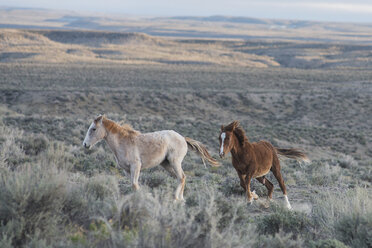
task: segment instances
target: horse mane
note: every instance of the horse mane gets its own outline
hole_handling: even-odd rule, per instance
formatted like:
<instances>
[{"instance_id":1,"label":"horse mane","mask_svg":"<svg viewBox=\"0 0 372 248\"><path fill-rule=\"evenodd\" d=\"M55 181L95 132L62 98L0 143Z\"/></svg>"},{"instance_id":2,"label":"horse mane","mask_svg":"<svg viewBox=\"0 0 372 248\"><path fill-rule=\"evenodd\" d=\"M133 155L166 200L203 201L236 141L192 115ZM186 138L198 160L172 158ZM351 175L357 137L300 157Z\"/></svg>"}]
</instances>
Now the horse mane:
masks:
<instances>
[{"instance_id":1,"label":"horse mane","mask_svg":"<svg viewBox=\"0 0 372 248\"><path fill-rule=\"evenodd\" d=\"M239 126L234 129L234 133L236 136L239 142L243 147L244 145L244 144L248 142L248 139L245 132L242 128L242 127Z\"/></svg>"},{"instance_id":2,"label":"horse mane","mask_svg":"<svg viewBox=\"0 0 372 248\"><path fill-rule=\"evenodd\" d=\"M244 144L249 142L245 132L238 121L234 121L225 127L224 128L225 131L231 131L234 133L238 140L241 146L244 146Z\"/></svg>"},{"instance_id":3,"label":"horse mane","mask_svg":"<svg viewBox=\"0 0 372 248\"><path fill-rule=\"evenodd\" d=\"M107 131L108 131L114 134L117 133L121 136L123 137L127 137L132 138L140 134L140 132L134 129L129 125L128 124L120 125L117 123L111 120L104 117L102 118L102 122Z\"/></svg>"}]
</instances>

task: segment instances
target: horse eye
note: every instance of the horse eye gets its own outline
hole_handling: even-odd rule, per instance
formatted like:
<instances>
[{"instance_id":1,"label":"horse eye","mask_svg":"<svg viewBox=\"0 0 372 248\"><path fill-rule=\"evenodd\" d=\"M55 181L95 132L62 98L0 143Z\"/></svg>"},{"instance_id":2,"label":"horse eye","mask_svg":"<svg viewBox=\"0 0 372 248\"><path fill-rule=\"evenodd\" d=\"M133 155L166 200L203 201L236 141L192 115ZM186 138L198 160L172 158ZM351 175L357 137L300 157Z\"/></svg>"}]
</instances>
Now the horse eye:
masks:
<instances>
[{"instance_id":1,"label":"horse eye","mask_svg":"<svg viewBox=\"0 0 372 248\"><path fill-rule=\"evenodd\" d=\"M96 131L96 128L92 128L92 131Z\"/></svg>"}]
</instances>

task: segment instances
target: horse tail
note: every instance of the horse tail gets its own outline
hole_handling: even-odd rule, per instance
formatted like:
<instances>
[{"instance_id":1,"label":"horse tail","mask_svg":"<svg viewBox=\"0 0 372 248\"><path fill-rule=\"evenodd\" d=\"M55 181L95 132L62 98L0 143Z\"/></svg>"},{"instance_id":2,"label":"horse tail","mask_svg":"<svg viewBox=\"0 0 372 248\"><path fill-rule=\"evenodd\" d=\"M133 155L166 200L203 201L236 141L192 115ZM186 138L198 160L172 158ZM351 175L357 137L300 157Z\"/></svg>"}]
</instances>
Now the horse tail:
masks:
<instances>
[{"instance_id":1,"label":"horse tail","mask_svg":"<svg viewBox=\"0 0 372 248\"><path fill-rule=\"evenodd\" d=\"M294 148L289 149L275 148L277 154L293 159L295 159L299 161L310 162L310 160L307 156L306 154L299 150Z\"/></svg>"},{"instance_id":2,"label":"horse tail","mask_svg":"<svg viewBox=\"0 0 372 248\"><path fill-rule=\"evenodd\" d=\"M185 140L190 148L198 153L202 160L204 165L205 165L205 160L209 162L209 163L212 167L216 167L220 166L220 164L217 160L212 157L211 156L205 147L201 142L194 140L188 137L185 137Z\"/></svg>"}]
</instances>

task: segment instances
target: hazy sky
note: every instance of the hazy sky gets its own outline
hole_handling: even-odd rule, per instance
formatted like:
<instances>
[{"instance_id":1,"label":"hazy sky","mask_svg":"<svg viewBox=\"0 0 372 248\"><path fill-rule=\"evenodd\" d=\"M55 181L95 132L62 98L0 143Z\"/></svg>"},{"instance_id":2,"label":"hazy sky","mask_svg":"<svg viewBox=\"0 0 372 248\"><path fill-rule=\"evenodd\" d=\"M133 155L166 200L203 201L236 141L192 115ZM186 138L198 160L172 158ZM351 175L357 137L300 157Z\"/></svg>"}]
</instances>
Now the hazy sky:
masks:
<instances>
[{"instance_id":1,"label":"hazy sky","mask_svg":"<svg viewBox=\"0 0 372 248\"><path fill-rule=\"evenodd\" d=\"M297 0L230 0L226 1L220 0L117 0L61 0L57 1L49 0L0 0L0 6L30 7L39 8L58 9L82 11L88 11L137 15L168 16L200 16L219 15L242 16L263 18L313 20L328 21L355 22L368 22L372 23L372 0L356 0L352 1L338 0L307 0L303 1Z\"/></svg>"}]
</instances>

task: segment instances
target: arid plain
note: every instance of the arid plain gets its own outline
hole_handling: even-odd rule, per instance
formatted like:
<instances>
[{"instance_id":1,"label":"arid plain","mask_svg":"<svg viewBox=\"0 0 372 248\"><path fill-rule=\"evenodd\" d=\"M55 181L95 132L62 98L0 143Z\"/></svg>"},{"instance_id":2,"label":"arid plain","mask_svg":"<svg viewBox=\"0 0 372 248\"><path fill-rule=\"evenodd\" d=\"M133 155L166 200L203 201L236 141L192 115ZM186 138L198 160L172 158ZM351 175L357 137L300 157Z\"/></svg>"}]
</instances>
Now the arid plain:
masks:
<instances>
[{"instance_id":1,"label":"arid plain","mask_svg":"<svg viewBox=\"0 0 372 248\"><path fill-rule=\"evenodd\" d=\"M38 10L37 15L34 10L0 9L0 117L0 188L0 247L49 247L370 247L372 220L371 180L372 158L372 46L371 25L269 20L246 18L217 17L147 18L94 16ZM116 164L112 153L104 142L89 150L83 149L82 142L93 117L102 113L114 120L129 124L141 132L171 129L202 142L223 165L218 168L205 168L200 158L190 151L182 165L187 176L184 204L174 204L172 198L177 182L161 167L143 171L140 176L141 192L132 192L129 179ZM283 158L282 170L293 212L283 208L284 198L273 175L267 176L275 184L274 200L267 209L265 205L266 188L255 181L253 187L261 198L249 206L229 157L223 160L218 159L218 137L221 124L225 124L238 119L252 142L264 139L281 148L297 147L306 152L312 161L307 165Z\"/></svg>"}]
</instances>

